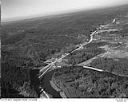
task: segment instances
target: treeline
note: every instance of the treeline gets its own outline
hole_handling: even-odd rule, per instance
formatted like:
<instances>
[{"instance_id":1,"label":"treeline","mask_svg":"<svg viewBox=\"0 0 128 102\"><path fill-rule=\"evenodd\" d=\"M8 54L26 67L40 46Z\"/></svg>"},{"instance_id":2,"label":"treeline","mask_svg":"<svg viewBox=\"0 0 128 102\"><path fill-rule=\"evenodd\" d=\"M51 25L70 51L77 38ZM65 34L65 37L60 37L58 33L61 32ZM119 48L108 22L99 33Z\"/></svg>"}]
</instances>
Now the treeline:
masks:
<instances>
[{"instance_id":1,"label":"treeline","mask_svg":"<svg viewBox=\"0 0 128 102\"><path fill-rule=\"evenodd\" d=\"M94 47L90 47L92 48L86 48L82 50L78 51L75 52L68 56L68 63L74 65L78 64L85 61L90 59L104 52L104 50L100 48Z\"/></svg>"},{"instance_id":2,"label":"treeline","mask_svg":"<svg viewBox=\"0 0 128 102\"><path fill-rule=\"evenodd\" d=\"M120 34L123 38L124 37L128 36L128 25L126 24L127 25L123 25L121 32L120 30Z\"/></svg>"},{"instance_id":3,"label":"treeline","mask_svg":"<svg viewBox=\"0 0 128 102\"><path fill-rule=\"evenodd\" d=\"M91 64L90 62L90 66L97 68L99 68L107 71L112 72L123 75L128 75L128 62L127 64L128 60L128 59L125 58L121 59L106 58L100 58L93 60Z\"/></svg>"},{"instance_id":4,"label":"treeline","mask_svg":"<svg viewBox=\"0 0 128 102\"><path fill-rule=\"evenodd\" d=\"M104 41L100 42L96 42L90 43L86 45L86 48L96 48L102 46L104 46L110 43L106 42L102 42Z\"/></svg>"},{"instance_id":5,"label":"treeline","mask_svg":"<svg viewBox=\"0 0 128 102\"><path fill-rule=\"evenodd\" d=\"M111 31L110 34L117 34L122 37L127 37L128 35L128 25L126 24L122 24L121 26L121 30L119 31Z\"/></svg>"},{"instance_id":6,"label":"treeline","mask_svg":"<svg viewBox=\"0 0 128 102\"><path fill-rule=\"evenodd\" d=\"M1 91L2 89L1 97L9 97L7 98L16 97L38 97L37 90L37 88L35 91L35 85L32 85L31 82L32 79L30 75L31 70L34 68L35 64L33 58L32 60L33 54L31 53L25 53L23 49L19 47L11 47L11 49L10 50L10 46L7 46L2 48L1 57L2 55L1 64L1 73L2 71L1 78ZM25 95L24 92L28 92L27 93L28 96ZM21 93L22 93L22 95L18 94ZM32 75L35 76L35 74ZM30 48L29 50L31 50Z\"/></svg>"}]
</instances>

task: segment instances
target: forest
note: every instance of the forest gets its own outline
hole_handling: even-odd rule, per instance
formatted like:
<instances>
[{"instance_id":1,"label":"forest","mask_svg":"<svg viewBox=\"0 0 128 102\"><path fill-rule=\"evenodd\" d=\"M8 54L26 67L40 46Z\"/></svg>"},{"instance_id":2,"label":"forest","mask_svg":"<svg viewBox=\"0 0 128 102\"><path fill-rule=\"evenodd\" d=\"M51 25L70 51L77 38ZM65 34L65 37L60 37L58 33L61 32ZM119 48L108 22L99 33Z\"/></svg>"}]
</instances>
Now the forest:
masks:
<instances>
[{"instance_id":1,"label":"forest","mask_svg":"<svg viewBox=\"0 0 128 102\"><path fill-rule=\"evenodd\" d=\"M119 74L123 75L127 75L128 77L128 62L127 64L128 60L127 58L125 58L116 60L115 58L115 60L112 58L100 58L98 59L97 59L91 62L93 63L90 63L90 66L102 69L107 71L110 72L116 73L118 75Z\"/></svg>"},{"instance_id":2,"label":"forest","mask_svg":"<svg viewBox=\"0 0 128 102\"><path fill-rule=\"evenodd\" d=\"M65 93L68 98L102 98L115 98L124 97L128 97L128 77L122 77L105 72L100 72L89 69L85 69L81 67L76 66L73 66L69 67L64 67L61 69L59 69L55 70L55 72L52 78L52 80L56 85L58 87Z\"/></svg>"},{"instance_id":3,"label":"forest","mask_svg":"<svg viewBox=\"0 0 128 102\"><path fill-rule=\"evenodd\" d=\"M20 21L16 21L1 25L2 29L1 30L1 37L2 41L1 48L2 46L1 53L1 88L2 92L1 97L39 97L39 93L38 86L37 86L31 82L33 82L33 81L31 77L32 70L37 70L39 66L44 66L43 62L48 58L56 53L60 52L63 49L71 45L75 45L79 44L83 42L83 38L79 36L81 36L85 35L85 41L90 38L90 34L101 24L105 24L107 22L111 22L111 20L115 17L117 17L124 14L127 10L127 6L123 6L123 7L105 9L101 10L83 11L74 13L66 14L60 16L56 16L48 18L33 18L28 20L28 19ZM102 52L102 50L98 48L89 48L84 53L84 50L79 53L75 55L75 52L71 58L71 62L73 65L80 62L88 59ZM33 73L36 78L34 78L35 80L38 76L38 70L37 73ZM80 57L82 58L78 60L75 56L79 58ZM39 85L38 81L37 85Z\"/></svg>"},{"instance_id":4,"label":"forest","mask_svg":"<svg viewBox=\"0 0 128 102\"><path fill-rule=\"evenodd\" d=\"M78 51L75 52L67 57L68 61L68 63L72 65L76 65L80 63L88 60L102 53L104 53L104 50L100 48L94 47L90 47L92 48L86 48L82 50Z\"/></svg>"}]
</instances>

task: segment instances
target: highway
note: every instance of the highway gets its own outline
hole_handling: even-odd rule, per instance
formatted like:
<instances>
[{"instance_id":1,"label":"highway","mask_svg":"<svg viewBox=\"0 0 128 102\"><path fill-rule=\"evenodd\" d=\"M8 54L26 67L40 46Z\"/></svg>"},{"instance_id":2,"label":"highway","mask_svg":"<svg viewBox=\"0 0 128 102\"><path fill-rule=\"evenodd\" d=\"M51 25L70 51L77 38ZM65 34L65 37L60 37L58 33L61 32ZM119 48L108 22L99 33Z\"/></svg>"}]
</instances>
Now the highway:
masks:
<instances>
[{"instance_id":1,"label":"highway","mask_svg":"<svg viewBox=\"0 0 128 102\"><path fill-rule=\"evenodd\" d=\"M117 29L111 29L105 30L101 30L101 26L102 28L106 26L104 25L100 25L97 29L96 31L95 29L95 31L91 33L90 38L91 39L87 42L85 42L81 44L75 49L69 53L66 53L60 56L62 57L58 58L56 58L53 62L52 59L54 58L49 59L46 61L44 62L49 62L49 64L47 66L43 67L40 68L40 74L39 78L41 78L49 69L57 67L55 65L55 64L62 61L62 59L66 57L72 53L78 50L80 50L84 48L84 46L85 46L90 43L94 40L93 36L98 33L104 32L117 31ZM83 67L87 67L94 70L101 71L97 68L89 67L87 66L85 66Z\"/></svg>"},{"instance_id":2,"label":"highway","mask_svg":"<svg viewBox=\"0 0 128 102\"><path fill-rule=\"evenodd\" d=\"M57 58L53 61L50 59L44 62L52 62L47 65L48 66L42 67L40 68L40 72L39 79L41 79L46 72L47 74L47 71L51 69L57 67L54 65L58 62L61 62L63 58L67 57L67 56L76 51L79 50L83 49L85 45L86 45L92 42L93 40L93 36L96 32L97 34L97 30L93 32L92 32L90 36L90 40L87 42L80 44L78 48L75 49L69 53L66 53L60 56L62 57L58 58ZM41 89L41 93L42 91L45 96L42 97L44 97L49 98L48 94L43 90L45 89ZM87 66L84 66L84 68L86 68L93 69L94 71L94 69L98 71L99 71L99 69L91 68Z\"/></svg>"},{"instance_id":3,"label":"highway","mask_svg":"<svg viewBox=\"0 0 128 102\"><path fill-rule=\"evenodd\" d=\"M102 72L105 70L100 69L87 66L83 66L83 68L90 69Z\"/></svg>"},{"instance_id":4,"label":"highway","mask_svg":"<svg viewBox=\"0 0 128 102\"><path fill-rule=\"evenodd\" d=\"M40 74L39 78L40 78L50 69L56 67L55 65L57 62L61 62L63 58L67 57L67 56L76 51L79 50L83 49L84 47L85 46L90 43L94 40L93 38L94 34L101 33L99 32L104 32L107 30L100 30L99 28L101 28L101 26L98 28L97 27L97 31L96 29L95 31L91 33L90 38L91 39L87 42L80 44L79 47L78 47L69 53L66 53L60 56L62 57L58 58L56 58L53 62L52 59L50 59L44 62L49 62L49 64L47 66L43 67L40 68ZM98 71L100 71L95 68L88 67L91 68L89 69L94 69ZM87 67L89 66L85 66ZM103 28L103 25L102 26Z\"/></svg>"},{"instance_id":5,"label":"highway","mask_svg":"<svg viewBox=\"0 0 128 102\"><path fill-rule=\"evenodd\" d=\"M93 40L93 35L97 33L98 30L97 30L93 32L92 32L90 36L90 40L88 42L80 44L79 47L78 47L69 53L66 53L62 55L61 56L60 58L56 58L53 62L51 60L51 64L50 62L47 66L40 68L40 72L42 74L38 77L41 78L49 69L54 68L54 67L57 62L61 62L63 58L67 57L67 56L76 51L79 50L83 49L85 45L86 45L92 42ZM46 62L47 62L47 61L46 60ZM88 67L88 66L87 65L87 67Z\"/></svg>"},{"instance_id":6,"label":"highway","mask_svg":"<svg viewBox=\"0 0 128 102\"><path fill-rule=\"evenodd\" d=\"M79 45L79 47L77 44L78 47L69 53L66 53L62 54L60 58L53 58L49 59L46 61L44 62L49 62L47 63L49 64L44 67L40 67L40 72L39 79L41 79L42 78L44 74L46 74L48 70L53 69L58 66L56 66L56 63L61 62L62 62L62 59L68 56L72 53L78 50L80 50L84 48L84 46L85 46L90 43L94 40L93 36L96 34L103 32L117 31L117 29L102 30L100 29L106 26L104 25L99 25L101 26L96 29L98 30L95 30L95 31L91 33L90 38L91 39L87 42L85 42ZM85 68L95 70L101 72L108 72L101 69L96 68L87 66L83 66L83 68ZM48 96L45 91L44 92L42 88L42 92L43 91L46 96L47 98ZM112 74L117 75L116 73L112 73ZM125 76L124 74L124 77L128 77L128 76ZM118 76L122 76L123 75L118 75ZM55 60L52 60L53 59Z\"/></svg>"}]
</instances>

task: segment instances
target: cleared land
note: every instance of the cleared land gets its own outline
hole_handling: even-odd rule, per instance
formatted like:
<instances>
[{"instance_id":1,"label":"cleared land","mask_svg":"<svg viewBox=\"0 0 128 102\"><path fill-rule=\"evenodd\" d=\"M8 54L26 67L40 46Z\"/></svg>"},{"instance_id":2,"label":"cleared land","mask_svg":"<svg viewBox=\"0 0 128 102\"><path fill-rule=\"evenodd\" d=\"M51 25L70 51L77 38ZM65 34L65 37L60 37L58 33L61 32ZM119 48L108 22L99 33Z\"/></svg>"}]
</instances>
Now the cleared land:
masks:
<instances>
[{"instance_id":1,"label":"cleared land","mask_svg":"<svg viewBox=\"0 0 128 102\"><path fill-rule=\"evenodd\" d=\"M113 66L104 67L106 61L100 59L99 61L103 61L102 66L103 67L99 67L101 63L99 65L94 63L94 66L100 69L108 70L110 72L115 72L119 75L120 74L127 75L127 69L125 68L127 60L125 59L126 57L128 44L127 43L127 19L121 18L120 16L124 16L128 11L128 7L126 4L125 6L110 8L101 10L83 11L76 13L74 13L46 18L34 18L30 20L26 20L8 23L9 24L2 24L2 31L1 29L2 34L1 60L2 73L1 78L1 83L2 97L39 97L40 91L39 87L40 83L39 83L37 78L38 74L38 68L47 65L46 61L52 58L60 57L60 56L67 52L69 53L78 46L82 43L86 43L89 41L91 32L95 31L97 27L99 27L102 23L101 31L94 37L93 42L81 48L80 50L76 51L69 56L63 60L61 65L67 65L74 66L87 61L92 60L86 65L93 66L93 62L97 61L101 58L107 58L108 64ZM116 89L119 90L127 88L127 84L125 78L121 83L120 87ZM113 60L121 62L121 66L119 66L120 72L119 74L117 70L118 62L116 67L109 62L115 63ZM122 22L119 24L109 24L115 17L120 17L119 22L117 19L117 23ZM69 77L70 73L67 66L67 72L66 76ZM78 66L78 70L74 75L74 76L78 74L78 78L80 74ZM74 95L74 89L68 96ZM123 92L123 97L127 96L127 93ZM30 74L32 69L34 70L32 75ZM121 96L116 93L115 97ZM122 66L125 63L123 70L122 71ZM107 56L105 55L108 51L109 53ZM83 68L80 70L88 70ZM103 74L99 74L101 75L101 81ZM84 81L84 77L80 82ZM126 53L121 53L122 50ZM98 55L103 54L103 57ZM94 72L89 75L94 75ZM102 95L97 96L102 98ZM65 90L69 89L65 87ZM91 97L89 96L83 96L86 97ZM97 78L96 82L99 80ZM117 90L113 92L118 92ZM113 67L115 67L113 71ZM76 82L73 84L77 84ZM105 46L108 45L108 47ZM104 82L101 83L104 84ZM123 56L118 56L121 55ZM46 87L47 89L47 84Z\"/></svg>"}]
</instances>

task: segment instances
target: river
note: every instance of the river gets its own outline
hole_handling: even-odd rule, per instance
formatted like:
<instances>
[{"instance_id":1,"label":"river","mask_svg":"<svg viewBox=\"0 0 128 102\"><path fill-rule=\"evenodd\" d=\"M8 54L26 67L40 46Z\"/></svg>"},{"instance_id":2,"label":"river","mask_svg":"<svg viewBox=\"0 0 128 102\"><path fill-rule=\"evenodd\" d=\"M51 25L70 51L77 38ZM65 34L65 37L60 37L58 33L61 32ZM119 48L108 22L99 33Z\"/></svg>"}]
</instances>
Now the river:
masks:
<instances>
[{"instance_id":1,"label":"river","mask_svg":"<svg viewBox=\"0 0 128 102\"><path fill-rule=\"evenodd\" d=\"M40 82L42 89L43 87L44 91L53 96L51 97L53 98L61 98L60 93L61 92L58 92L54 89L53 88L50 83L50 81L55 70L48 72L45 74L43 76L41 80L41 84Z\"/></svg>"}]
</instances>

